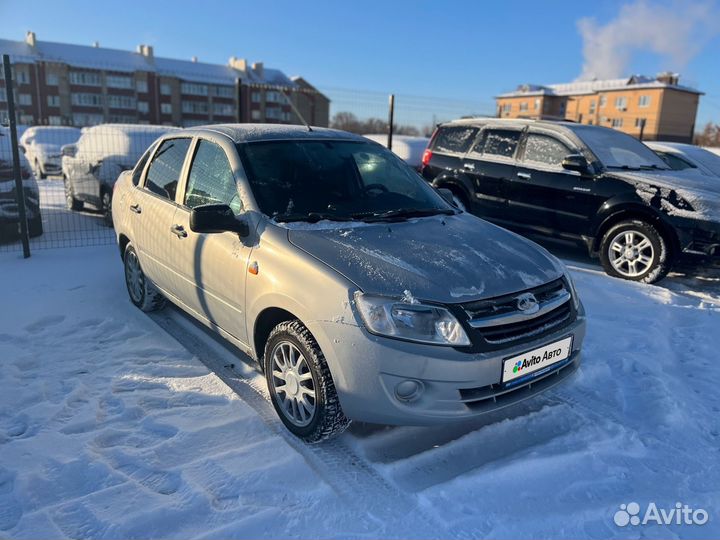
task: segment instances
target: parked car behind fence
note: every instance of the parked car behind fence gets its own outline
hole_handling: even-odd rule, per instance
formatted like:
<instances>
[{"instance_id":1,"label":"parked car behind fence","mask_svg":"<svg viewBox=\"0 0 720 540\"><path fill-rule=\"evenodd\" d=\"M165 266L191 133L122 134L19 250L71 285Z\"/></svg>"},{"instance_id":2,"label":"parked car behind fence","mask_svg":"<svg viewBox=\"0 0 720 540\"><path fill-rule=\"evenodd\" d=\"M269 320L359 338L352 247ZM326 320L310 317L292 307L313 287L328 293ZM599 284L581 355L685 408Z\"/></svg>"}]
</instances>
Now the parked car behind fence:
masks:
<instances>
[{"instance_id":1,"label":"parked car behind fence","mask_svg":"<svg viewBox=\"0 0 720 540\"><path fill-rule=\"evenodd\" d=\"M178 128L160 126L121 124L103 124L84 129L78 143L65 146L62 164L67 208L71 210L80 210L86 204L102 211L107 224L112 225L111 205L113 186L120 173L133 168L138 159L158 137Z\"/></svg>"},{"instance_id":2,"label":"parked car behind fence","mask_svg":"<svg viewBox=\"0 0 720 540\"><path fill-rule=\"evenodd\" d=\"M0 243L4 243L17 240L19 236L19 214L17 202L13 165L12 147L8 128L0 126ZM42 219L39 202L39 193L38 186L28 162L23 154L19 151L20 163L20 171L25 199L26 215L28 222L29 235L33 237L41 235L43 231Z\"/></svg>"},{"instance_id":3,"label":"parked car behind fence","mask_svg":"<svg viewBox=\"0 0 720 540\"><path fill-rule=\"evenodd\" d=\"M81 132L80 128L60 126L32 126L25 130L19 140L20 145L24 152L27 159L31 166L36 177L42 179L49 175L59 175L61 171L61 149L63 145L76 142L80 136Z\"/></svg>"}]
</instances>

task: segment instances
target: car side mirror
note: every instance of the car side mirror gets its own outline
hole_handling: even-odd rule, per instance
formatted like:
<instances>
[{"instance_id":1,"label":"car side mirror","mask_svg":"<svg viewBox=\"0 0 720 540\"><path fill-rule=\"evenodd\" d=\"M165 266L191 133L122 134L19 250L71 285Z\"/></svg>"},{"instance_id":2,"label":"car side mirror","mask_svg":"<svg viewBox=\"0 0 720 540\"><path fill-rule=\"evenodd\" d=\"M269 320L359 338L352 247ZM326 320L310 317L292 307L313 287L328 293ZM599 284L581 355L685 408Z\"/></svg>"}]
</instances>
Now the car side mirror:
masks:
<instances>
[{"instance_id":1,"label":"car side mirror","mask_svg":"<svg viewBox=\"0 0 720 540\"><path fill-rule=\"evenodd\" d=\"M243 219L237 218L229 206L224 204L207 204L193 208L190 215L190 229L195 232L200 233L210 233L233 232L238 233L241 237L245 237L249 235L249 224Z\"/></svg>"},{"instance_id":2,"label":"car side mirror","mask_svg":"<svg viewBox=\"0 0 720 540\"><path fill-rule=\"evenodd\" d=\"M566 155L561 164L564 169L577 172L585 176L591 175L589 164L584 156L577 154Z\"/></svg>"},{"instance_id":3,"label":"car side mirror","mask_svg":"<svg viewBox=\"0 0 720 540\"><path fill-rule=\"evenodd\" d=\"M61 154L64 156L71 157L75 157L77 153L77 146L74 144L70 144L62 146L61 150Z\"/></svg>"},{"instance_id":4,"label":"car side mirror","mask_svg":"<svg viewBox=\"0 0 720 540\"><path fill-rule=\"evenodd\" d=\"M446 202L454 206L455 206L455 204L453 194L451 190L447 188L437 188L437 191Z\"/></svg>"}]
</instances>

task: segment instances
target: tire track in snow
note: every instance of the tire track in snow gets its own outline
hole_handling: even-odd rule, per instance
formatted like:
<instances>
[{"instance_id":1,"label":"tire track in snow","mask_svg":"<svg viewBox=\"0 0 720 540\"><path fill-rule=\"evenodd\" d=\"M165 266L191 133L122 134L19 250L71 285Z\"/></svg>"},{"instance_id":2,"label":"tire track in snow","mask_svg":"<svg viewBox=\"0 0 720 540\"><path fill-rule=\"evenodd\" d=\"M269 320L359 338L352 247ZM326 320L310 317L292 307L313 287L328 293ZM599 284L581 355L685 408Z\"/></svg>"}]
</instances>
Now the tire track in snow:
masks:
<instances>
[{"instance_id":1,"label":"tire track in snow","mask_svg":"<svg viewBox=\"0 0 720 540\"><path fill-rule=\"evenodd\" d=\"M314 446L301 441L288 432L277 416L267 393L264 377L256 370L254 361L172 305L161 311L149 314L150 318L162 329L184 347L234 391L244 402L254 409L271 432L280 437L303 458L315 473L322 478L338 497L358 514L358 518L370 519L377 524L379 531L387 530L390 523L393 530L403 530L404 537L424 537L441 535L448 538L479 538L484 531L477 530L448 528L448 524L436 520L425 511L415 495L406 493L389 482L374 469L372 464L360 456L343 442L343 436Z\"/></svg>"}]
</instances>

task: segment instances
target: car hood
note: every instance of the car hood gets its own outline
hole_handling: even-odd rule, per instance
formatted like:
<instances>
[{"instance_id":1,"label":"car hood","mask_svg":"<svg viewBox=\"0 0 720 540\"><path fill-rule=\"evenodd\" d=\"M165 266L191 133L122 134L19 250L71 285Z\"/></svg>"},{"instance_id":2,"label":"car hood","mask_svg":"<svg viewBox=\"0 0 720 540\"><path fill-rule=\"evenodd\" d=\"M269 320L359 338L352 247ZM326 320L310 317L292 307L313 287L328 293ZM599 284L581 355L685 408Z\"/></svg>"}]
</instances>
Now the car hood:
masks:
<instances>
[{"instance_id":1,"label":"car hood","mask_svg":"<svg viewBox=\"0 0 720 540\"><path fill-rule=\"evenodd\" d=\"M60 150L61 146L56 144L48 143L35 143L32 145L32 149L36 154L48 156L56 155L60 155Z\"/></svg>"},{"instance_id":2,"label":"car hood","mask_svg":"<svg viewBox=\"0 0 720 540\"><path fill-rule=\"evenodd\" d=\"M681 171L667 171L663 170L651 171L618 171L614 170L610 172L611 175L617 177L628 180L634 183L639 182L664 188L678 190L698 191L717 196L720 196L720 178L710 176L703 174L699 171L687 170Z\"/></svg>"},{"instance_id":3,"label":"car hood","mask_svg":"<svg viewBox=\"0 0 720 540\"><path fill-rule=\"evenodd\" d=\"M321 222L317 224L293 223L287 225L289 241L326 264L354 283L365 292L400 297L407 290L416 299L446 303L456 303L513 293L546 283L561 276L564 270L562 264L544 249L530 241L464 212L453 216L437 216L390 223L349 223Z\"/></svg>"}]
</instances>

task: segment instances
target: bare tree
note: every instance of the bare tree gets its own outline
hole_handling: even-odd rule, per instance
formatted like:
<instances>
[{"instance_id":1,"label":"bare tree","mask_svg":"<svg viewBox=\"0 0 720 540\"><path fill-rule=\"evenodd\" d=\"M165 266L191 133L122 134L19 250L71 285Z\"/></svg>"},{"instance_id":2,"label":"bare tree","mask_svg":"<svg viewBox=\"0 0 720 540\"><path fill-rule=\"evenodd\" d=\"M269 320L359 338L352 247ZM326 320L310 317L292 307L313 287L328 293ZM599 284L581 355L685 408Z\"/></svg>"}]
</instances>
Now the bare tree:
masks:
<instances>
[{"instance_id":1,"label":"bare tree","mask_svg":"<svg viewBox=\"0 0 720 540\"><path fill-rule=\"evenodd\" d=\"M696 145L710 147L720 147L720 124L708 122L705 126L702 132L694 134L694 142Z\"/></svg>"},{"instance_id":2,"label":"bare tree","mask_svg":"<svg viewBox=\"0 0 720 540\"><path fill-rule=\"evenodd\" d=\"M342 111L335 114L332 118L330 123L330 127L359 134L380 134L387 133L388 129L388 123L384 120L372 117L362 120L358 119L354 113L346 111ZM420 132L415 126L394 124L394 133L400 135L418 136Z\"/></svg>"}]
</instances>

